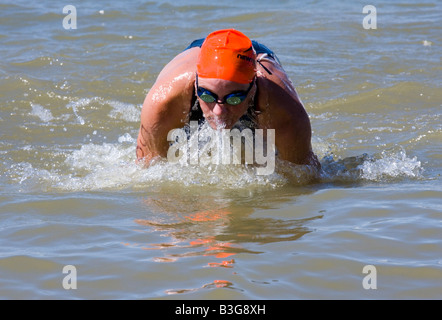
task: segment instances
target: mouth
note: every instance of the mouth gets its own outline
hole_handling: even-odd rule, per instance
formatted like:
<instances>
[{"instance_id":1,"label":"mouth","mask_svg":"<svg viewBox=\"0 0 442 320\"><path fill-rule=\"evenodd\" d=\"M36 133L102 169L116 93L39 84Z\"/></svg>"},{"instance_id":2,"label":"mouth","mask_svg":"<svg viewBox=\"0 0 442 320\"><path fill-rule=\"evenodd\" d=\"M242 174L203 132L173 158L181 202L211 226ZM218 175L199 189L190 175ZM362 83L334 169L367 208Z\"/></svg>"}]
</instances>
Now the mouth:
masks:
<instances>
[{"instance_id":1,"label":"mouth","mask_svg":"<svg viewBox=\"0 0 442 320\"><path fill-rule=\"evenodd\" d=\"M229 120L224 118L220 118L215 116L210 116L205 119L209 122L209 123L212 128L212 129L217 130L228 128Z\"/></svg>"}]
</instances>

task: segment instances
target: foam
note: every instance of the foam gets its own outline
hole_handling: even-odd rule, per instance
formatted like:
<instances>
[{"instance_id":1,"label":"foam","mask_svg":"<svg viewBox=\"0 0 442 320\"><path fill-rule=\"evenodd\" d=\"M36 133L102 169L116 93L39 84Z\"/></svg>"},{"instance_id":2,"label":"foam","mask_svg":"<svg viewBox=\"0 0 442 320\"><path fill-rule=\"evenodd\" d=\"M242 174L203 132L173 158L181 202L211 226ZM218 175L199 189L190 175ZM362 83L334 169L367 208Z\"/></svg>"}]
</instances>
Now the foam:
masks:
<instances>
[{"instance_id":1,"label":"foam","mask_svg":"<svg viewBox=\"0 0 442 320\"><path fill-rule=\"evenodd\" d=\"M141 112L141 105L135 105L114 100L107 100L100 97L95 97L91 98L81 98L77 100L70 101L65 107L72 110L79 124L84 125L86 121L79 113L80 110L90 106L92 104L96 103L100 107L110 106L111 109L108 116L113 119L122 120L128 122L138 122L140 118Z\"/></svg>"},{"instance_id":2,"label":"foam","mask_svg":"<svg viewBox=\"0 0 442 320\"><path fill-rule=\"evenodd\" d=\"M401 146L399 150L389 150L383 151L378 159L370 159L369 161L365 161L360 167L361 171L361 178L364 179L374 181L380 181L386 178L388 179L404 177L417 178L422 177L423 169L419 160L418 162L417 157L408 158L405 151Z\"/></svg>"},{"instance_id":3,"label":"foam","mask_svg":"<svg viewBox=\"0 0 442 320\"><path fill-rule=\"evenodd\" d=\"M71 108L75 116L80 124L83 125L85 124L85 120L80 116L79 117L78 111L79 107L83 107L90 104L91 100L92 99L86 98L82 98L77 101L73 101L69 102L66 106L67 109Z\"/></svg>"},{"instance_id":4,"label":"foam","mask_svg":"<svg viewBox=\"0 0 442 320\"><path fill-rule=\"evenodd\" d=\"M30 114L39 118L40 118L40 120L47 123L48 122L52 121L54 118L50 110L46 109L42 106L39 104L30 103L32 110Z\"/></svg>"},{"instance_id":5,"label":"foam","mask_svg":"<svg viewBox=\"0 0 442 320\"><path fill-rule=\"evenodd\" d=\"M113 108L109 114L110 117L114 119L119 119L123 120L127 122L139 122L140 120L141 109L141 105L136 106L136 105L121 102L111 100L113 101L104 101L104 103L109 105Z\"/></svg>"},{"instance_id":6,"label":"foam","mask_svg":"<svg viewBox=\"0 0 442 320\"><path fill-rule=\"evenodd\" d=\"M98 144L90 143L70 151L55 151L65 157L64 161L51 163L52 167L37 168L41 164L24 162L13 164L9 171L10 178L18 183L23 190L66 191L115 190L127 189L132 190L145 190L150 187L166 186L181 187L197 186L231 190L261 188L273 189L289 185L302 186L312 182L321 183L337 183L344 182L357 183L365 181L382 182L400 179L418 179L422 177L423 169L421 163L416 157L410 158L400 146L372 155L366 154L335 160L331 154L324 156L321 161L322 169L320 173L311 167L291 164L277 159L275 172L270 175L257 175L252 167L241 165L220 165L210 164L205 166L188 164L170 163L164 159L155 161L150 167L146 168L136 163L135 154L136 137L124 132L115 142Z\"/></svg>"},{"instance_id":7,"label":"foam","mask_svg":"<svg viewBox=\"0 0 442 320\"><path fill-rule=\"evenodd\" d=\"M397 146L383 151L378 154L370 155L366 154L335 160L332 155L325 156L322 161L322 173L321 177L323 181L346 181L354 182L363 181L386 182L404 178L419 179L423 177L424 170L420 161L415 157L411 158L407 156L405 149L401 146Z\"/></svg>"}]
</instances>

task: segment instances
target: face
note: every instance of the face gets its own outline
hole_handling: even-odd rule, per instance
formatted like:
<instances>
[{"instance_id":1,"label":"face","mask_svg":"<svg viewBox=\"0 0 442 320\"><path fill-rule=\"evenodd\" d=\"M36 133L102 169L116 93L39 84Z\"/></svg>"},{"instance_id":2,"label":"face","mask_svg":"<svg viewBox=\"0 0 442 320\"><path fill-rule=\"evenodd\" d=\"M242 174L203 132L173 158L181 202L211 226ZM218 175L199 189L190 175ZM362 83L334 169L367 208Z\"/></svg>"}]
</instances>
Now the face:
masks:
<instances>
[{"instance_id":1,"label":"face","mask_svg":"<svg viewBox=\"0 0 442 320\"><path fill-rule=\"evenodd\" d=\"M218 79L198 78L198 86L209 91L218 97L217 101L211 102L205 102L199 97L198 97L200 105L206 119L211 127L216 130L222 128L231 129L233 126L247 110L250 102L253 97L255 90L255 84L251 89L244 100L240 103L236 105L232 105L226 102L232 100L227 98L231 93L244 92L250 88L250 84L242 84L234 82L228 80Z\"/></svg>"}]
</instances>

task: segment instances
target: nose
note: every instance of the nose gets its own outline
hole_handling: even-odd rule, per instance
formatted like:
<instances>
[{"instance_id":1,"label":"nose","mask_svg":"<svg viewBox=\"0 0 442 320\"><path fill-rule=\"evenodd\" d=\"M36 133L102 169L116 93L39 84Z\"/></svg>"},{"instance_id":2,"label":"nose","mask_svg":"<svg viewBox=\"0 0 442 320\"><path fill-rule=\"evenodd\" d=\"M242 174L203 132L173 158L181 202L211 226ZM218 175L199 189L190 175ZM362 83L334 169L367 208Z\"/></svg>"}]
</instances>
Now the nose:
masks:
<instances>
[{"instance_id":1,"label":"nose","mask_svg":"<svg viewBox=\"0 0 442 320\"><path fill-rule=\"evenodd\" d=\"M220 116L226 113L227 112L227 108L226 108L225 104L216 102L216 103L213 109L212 110L213 114L217 116Z\"/></svg>"}]
</instances>

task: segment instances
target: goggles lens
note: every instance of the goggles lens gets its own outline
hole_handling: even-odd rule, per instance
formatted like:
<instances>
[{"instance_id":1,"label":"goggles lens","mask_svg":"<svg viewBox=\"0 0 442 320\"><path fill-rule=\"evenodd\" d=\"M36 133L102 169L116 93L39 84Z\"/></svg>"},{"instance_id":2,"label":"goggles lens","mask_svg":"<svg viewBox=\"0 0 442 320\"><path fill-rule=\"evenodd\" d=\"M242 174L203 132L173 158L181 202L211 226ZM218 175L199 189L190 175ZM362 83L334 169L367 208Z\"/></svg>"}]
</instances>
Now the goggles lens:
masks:
<instances>
[{"instance_id":1,"label":"goggles lens","mask_svg":"<svg viewBox=\"0 0 442 320\"><path fill-rule=\"evenodd\" d=\"M227 95L218 103L222 104L237 105L243 102L246 98L253 85L253 80L252 82L247 90L233 93ZM197 93L198 97L202 100L207 103L213 103L219 101L218 96L210 91L202 87L198 87L198 76L196 79L197 91Z\"/></svg>"},{"instance_id":2,"label":"goggles lens","mask_svg":"<svg viewBox=\"0 0 442 320\"><path fill-rule=\"evenodd\" d=\"M231 105L237 105L244 101L247 95L243 95L239 96L237 95L234 95L227 97L226 102Z\"/></svg>"},{"instance_id":3,"label":"goggles lens","mask_svg":"<svg viewBox=\"0 0 442 320\"><path fill-rule=\"evenodd\" d=\"M212 103L216 101L216 99L211 93L211 92L201 88L198 88L198 95L203 101L208 103Z\"/></svg>"}]
</instances>

